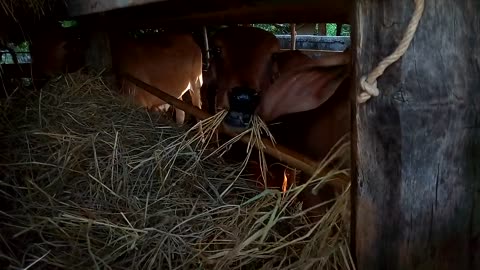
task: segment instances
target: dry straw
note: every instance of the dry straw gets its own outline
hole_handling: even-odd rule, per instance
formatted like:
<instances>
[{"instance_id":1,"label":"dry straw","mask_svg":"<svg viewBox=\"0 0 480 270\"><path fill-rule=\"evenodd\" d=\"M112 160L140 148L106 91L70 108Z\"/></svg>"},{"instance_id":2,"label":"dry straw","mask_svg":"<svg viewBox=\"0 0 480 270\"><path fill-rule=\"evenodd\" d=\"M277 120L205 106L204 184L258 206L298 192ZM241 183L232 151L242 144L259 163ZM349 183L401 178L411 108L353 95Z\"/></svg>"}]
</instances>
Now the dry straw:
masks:
<instances>
[{"instance_id":1,"label":"dry straw","mask_svg":"<svg viewBox=\"0 0 480 270\"><path fill-rule=\"evenodd\" d=\"M20 92L26 95L18 100L12 97L2 101L0 117L2 150L0 164L2 175L0 179L0 264L9 269L299 269L353 269L348 247L349 231L348 219L349 189L340 194L329 211L316 223L307 222L305 213L295 199L302 186L294 186L285 193L274 190L259 190L240 172L243 164L226 164L220 156L222 150L215 143L214 128L224 116L223 112L201 123L202 134L178 126L161 115L136 108L114 93L100 77L75 73L47 86L39 92ZM321 177L312 177L311 182L328 181Z\"/></svg>"}]
</instances>

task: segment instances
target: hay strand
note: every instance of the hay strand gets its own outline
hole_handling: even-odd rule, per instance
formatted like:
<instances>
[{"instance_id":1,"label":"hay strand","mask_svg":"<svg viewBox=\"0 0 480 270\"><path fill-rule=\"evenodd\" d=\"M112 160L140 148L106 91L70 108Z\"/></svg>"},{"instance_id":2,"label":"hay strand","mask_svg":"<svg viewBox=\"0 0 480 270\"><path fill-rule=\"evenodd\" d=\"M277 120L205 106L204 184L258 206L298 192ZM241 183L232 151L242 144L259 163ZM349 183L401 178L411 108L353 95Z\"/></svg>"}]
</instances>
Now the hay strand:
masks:
<instances>
[{"instance_id":1,"label":"hay strand","mask_svg":"<svg viewBox=\"0 0 480 270\"><path fill-rule=\"evenodd\" d=\"M160 113L149 113L132 105L105 85L101 77L75 73L47 86L38 93L27 93L20 99L2 100L0 115L2 152L0 156L0 205L1 227L0 264L7 268L56 269L353 269L348 249L349 225L343 216L348 215L349 186L338 196L330 210L318 222L310 223L295 198L300 186L291 188L285 193L273 190L258 190L241 171L241 164L228 164L221 158L213 139L213 127L222 121L220 114L197 126L203 133L197 136L186 127L180 127Z\"/></svg>"}]
</instances>

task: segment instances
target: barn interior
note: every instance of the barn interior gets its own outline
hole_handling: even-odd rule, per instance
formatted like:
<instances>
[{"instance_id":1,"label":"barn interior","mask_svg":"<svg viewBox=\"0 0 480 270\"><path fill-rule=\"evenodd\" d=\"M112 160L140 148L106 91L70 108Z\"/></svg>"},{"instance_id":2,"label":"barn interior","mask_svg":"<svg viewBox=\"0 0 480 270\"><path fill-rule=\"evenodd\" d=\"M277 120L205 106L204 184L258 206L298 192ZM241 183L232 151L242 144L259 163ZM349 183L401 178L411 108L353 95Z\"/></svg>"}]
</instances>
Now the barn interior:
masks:
<instances>
[{"instance_id":1,"label":"barn interior","mask_svg":"<svg viewBox=\"0 0 480 270\"><path fill-rule=\"evenodd\" d=\"M165 31L190 32L202 51L203 73L206 78L210 59L210 38L220 29L237 25L260 28L275 34L281 45L281 51L298 50L312 59L342 55L351 45L353 0L332 1L248 0L225 1L211 0L196 1L176 0L111 1L87 0L53 1L27 0L37 5L3 6L1 43L2 114L2 155L3 173L1 202L4 219L1 264L13 268L34 266L40 269L131 268L260 269L354 269L351 241L350 164L342 168L329 159L316 161L272 141L268 136L240 139L237 133L218 134L219 114L203 112L200 126L188 91L183 95L187 116L185 126L175 123L173 105L167 114L150 111L135 105L119 93L110 48L109 32L120 30L136 38L158 35ZM29 35L46 35L38 25L59 21L68 32L79 36L85 46L82 67L52 76L35 77L28 50ZM341 182L341 187L333 198L326 199L318 206L326 209L318 218L312 218L297 197L307 184L294 182L301 173L309 185L319 187ZM264 156L281 160L270 167L242 159L233 160L228 157L229 150L246 146L250 156ZM281 179L280 186L266 188L262 179L270 172ZM349 143L346 139L333 155L350 155ZM16 58L11 53L14 46Z\"/></svg>"}]
</instances>

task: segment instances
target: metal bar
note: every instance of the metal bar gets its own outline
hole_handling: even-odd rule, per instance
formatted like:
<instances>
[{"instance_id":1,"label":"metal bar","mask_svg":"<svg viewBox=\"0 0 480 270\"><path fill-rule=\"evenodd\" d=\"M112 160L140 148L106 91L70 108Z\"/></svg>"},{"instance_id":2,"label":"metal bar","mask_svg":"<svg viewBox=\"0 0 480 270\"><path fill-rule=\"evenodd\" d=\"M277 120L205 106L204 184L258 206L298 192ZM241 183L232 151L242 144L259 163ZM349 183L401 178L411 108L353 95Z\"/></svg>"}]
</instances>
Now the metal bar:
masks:
<instances>
[{"instance_id":1,"label":"metal bar","mask_svg":"<svg viewBox=\"0 0 480 270\"><path fill-rule=\"evenodd\" d=\"M207 27L205 26L203 26L203 34L205 47L206 53L206 55L207 63L210 58L209 49L208 36Z\"/></svg>"}]
</instances>

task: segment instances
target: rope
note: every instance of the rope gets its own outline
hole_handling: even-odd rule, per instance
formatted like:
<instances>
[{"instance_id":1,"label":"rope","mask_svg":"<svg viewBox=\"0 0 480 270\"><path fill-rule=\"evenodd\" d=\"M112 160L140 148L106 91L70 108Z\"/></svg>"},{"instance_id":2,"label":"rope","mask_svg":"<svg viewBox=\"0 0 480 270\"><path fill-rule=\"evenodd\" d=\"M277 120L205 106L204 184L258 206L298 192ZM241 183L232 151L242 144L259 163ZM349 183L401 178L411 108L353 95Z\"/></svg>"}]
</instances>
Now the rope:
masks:
<instances>
[{"instance_id":1,"label":"rope","mask_svg":"<svg viewBox=\"0 0 480 270\"><path fill-rule=\"evenodd\" d=\"M363 103L370 99L373 96L379 96L379 90L377 87L377 79L384 73L385 69L404 55L410 44L417 29L418 25L423 13L424 7L424 0L415 0L415 10L403 38L398 46L394 52L390 55L382 60L375 69L368 74L368 76L362 76L360 82L361 87L363 91L359 95L357 98L358 103Z\"/></svg>"}]
</instances>

